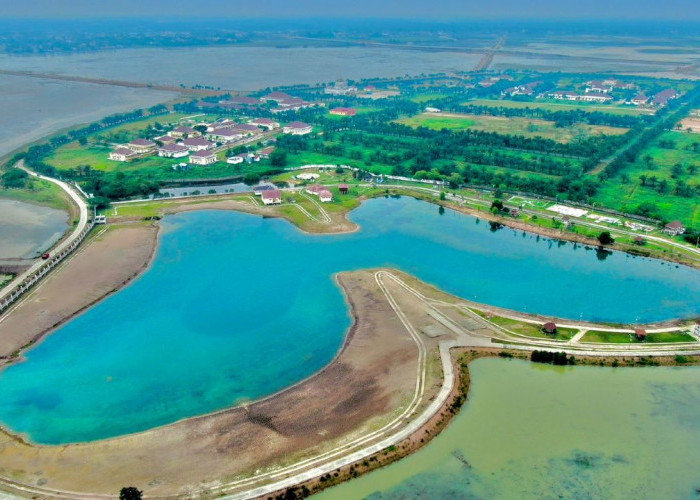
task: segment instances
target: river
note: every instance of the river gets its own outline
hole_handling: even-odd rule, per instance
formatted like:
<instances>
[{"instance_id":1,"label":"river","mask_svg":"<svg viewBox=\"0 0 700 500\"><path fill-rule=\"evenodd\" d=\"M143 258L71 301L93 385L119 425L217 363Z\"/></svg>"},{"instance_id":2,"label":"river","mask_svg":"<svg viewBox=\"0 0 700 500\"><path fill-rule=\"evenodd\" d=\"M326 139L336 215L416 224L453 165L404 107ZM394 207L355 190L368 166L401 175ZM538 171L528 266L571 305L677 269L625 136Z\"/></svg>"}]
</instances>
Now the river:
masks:
<instances>
[{"instance_id":1,"label":"river","mask_svg":"<svg viewBox=\"0 0 700 500\"><path fill-rule=\"evenodd\" d=\"M313 497L321 500L338 498L383 500L428 498L445 499L515 498L520 499L663 499L695 499L700 485L698 461L700 445L700 367L674 368L639 368L555 367L497 359L481 359L470 364L472 386L467 404L448 427L423 449L408 458Z\"/></svg>"},{"instance_id":2,"label":"river","mask_svg":"<svg viewBox=\"0 0 700 500\"><path fill-rule=\"evenodd\" d=\"M376 267L396 267L462 297L504 307L567 317L626 322L658 320L695 315L700 311L700 271L615 252L602 261L595 251L508 229L492 232L486 222L449 210L440 216L437 206L405 197L373 199L350 214L363 229L346 235L308 235L283 220L215 210L180 214L164 218L162 240L152 267L130 285L63 326L27 354L28 361L11 366L0 374L0 420L12 430L28 434L35 442L52 444L94 440L143 430L268 395L313 374L329 362L339 348L350 324L349 311L331 275L339 271Z\"/></svg>"}]
</instances>

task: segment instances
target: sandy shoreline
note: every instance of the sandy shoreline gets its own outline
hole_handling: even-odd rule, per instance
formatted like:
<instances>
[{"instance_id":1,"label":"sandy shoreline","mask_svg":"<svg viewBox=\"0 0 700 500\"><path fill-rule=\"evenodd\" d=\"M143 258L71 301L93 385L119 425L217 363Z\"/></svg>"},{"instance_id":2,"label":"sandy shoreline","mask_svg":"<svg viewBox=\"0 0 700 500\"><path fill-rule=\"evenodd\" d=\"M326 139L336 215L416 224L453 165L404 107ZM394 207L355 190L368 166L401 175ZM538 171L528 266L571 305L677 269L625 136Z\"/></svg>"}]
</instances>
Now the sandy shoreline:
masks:
<instances>
[{"instance_id":1,"label":"sandy shoreline","mask_svg":"<svg viewBox=\"0 0 700 500\"><path fill-rule=\"evenodd\" d=\"M192 418L140 433L91 443L60 446L39 446L19 441L7 433L0 436L0 470L25 484L35 484L43 478L42 486L47 489L96 493L116 492L124 483L145 485L148 494L171 496L181 495L188 486L215 483L221 478L245 477L252 470L265 470L274 465L317 454L346 440L345 436L362 435L390 417L414 389L415 381L416 349L374 282L374 274L368 270L337 277L353 310L355 321L336 360L310 378L269 398L209 415ZM177 460L162 461L163 456L178 456Z\"/></svg>"}]
</instances>

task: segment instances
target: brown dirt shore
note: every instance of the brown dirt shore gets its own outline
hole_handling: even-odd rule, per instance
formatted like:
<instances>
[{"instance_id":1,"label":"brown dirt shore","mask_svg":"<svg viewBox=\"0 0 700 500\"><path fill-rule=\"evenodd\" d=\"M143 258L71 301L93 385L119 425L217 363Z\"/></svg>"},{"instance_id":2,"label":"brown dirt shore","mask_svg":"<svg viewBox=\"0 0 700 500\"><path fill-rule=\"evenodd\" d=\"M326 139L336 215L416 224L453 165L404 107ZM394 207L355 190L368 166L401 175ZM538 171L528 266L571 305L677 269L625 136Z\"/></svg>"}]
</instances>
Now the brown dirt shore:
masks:
<instances>
[{"instance_id":1,"label":"brown dirt shore","mask_svg":"<svg viewBox=\"0 0 700 500\"><path fill-rule=\"evenodd\" d=\"M209 488L225 481L305 456L312 456L354 435L374 428L401 407L414 391L417 348L374 280L373 272L362 271L339 276L338 280L346 294L356 321L335 361L309 379L269 398L245 406L186 420L137 434L91 443L60 446L39 446L30 444L5 433L0 434L0 476L22 484L41 485L42 494L50 498L58 495L57 490L95 494L116 493L123 485L136 484L152 496L179 497L206 496ZM17 492L11 483L4 482L5 489Z\"/></svg>"}]
</instances>

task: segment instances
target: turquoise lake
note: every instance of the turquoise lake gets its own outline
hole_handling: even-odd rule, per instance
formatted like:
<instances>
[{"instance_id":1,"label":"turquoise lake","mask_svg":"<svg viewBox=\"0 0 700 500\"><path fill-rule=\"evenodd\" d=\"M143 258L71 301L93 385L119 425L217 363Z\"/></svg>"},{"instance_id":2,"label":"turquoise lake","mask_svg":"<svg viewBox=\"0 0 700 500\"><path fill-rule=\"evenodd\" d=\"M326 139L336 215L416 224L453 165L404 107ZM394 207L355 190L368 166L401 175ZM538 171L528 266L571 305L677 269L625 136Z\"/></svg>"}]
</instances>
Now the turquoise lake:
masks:
<instances>
[{"instance_id":1,"label":"turquoise lake","mask_svg":"<svg viewBox=\"0 0 700 500\"><path fill-rule=\"evenodd\" d=\"M351 321L343 297L331 276L338 271L384 266L397 267L447 291L469 299L513 309L565 317L624 322L643 322L700 315L700 271L616 252L603 257L594 250L507 229L492 232L487 222L449 211L440 216L437 206L405 197L369 200L350 215L363 229L348 235L307 235L285 221L226 211L204 211L168 216L164 221L161 245L151 268L133 283L57 330L26 355L28 360L0 372L0 422L14 432L24 433L37 443L54 444L95 440L140 431L271 394L316 372L333 358Z\"/></svg>"},{"instance_id":2,"label":"turquoise lake","mask_svg":"<svg viewBox=\"0 0 700 500\"><path fill-rule=\"evenodd\" d=\"M423 449L396 463L312 497L319 500L345 499L397 500L422 499L621 499L697 499L700 486L700 367L601 368L584 366L558 367L497 359L480 359L470 364L472 385L467 403L447 428Z\"/></svg>"}]
</instances>

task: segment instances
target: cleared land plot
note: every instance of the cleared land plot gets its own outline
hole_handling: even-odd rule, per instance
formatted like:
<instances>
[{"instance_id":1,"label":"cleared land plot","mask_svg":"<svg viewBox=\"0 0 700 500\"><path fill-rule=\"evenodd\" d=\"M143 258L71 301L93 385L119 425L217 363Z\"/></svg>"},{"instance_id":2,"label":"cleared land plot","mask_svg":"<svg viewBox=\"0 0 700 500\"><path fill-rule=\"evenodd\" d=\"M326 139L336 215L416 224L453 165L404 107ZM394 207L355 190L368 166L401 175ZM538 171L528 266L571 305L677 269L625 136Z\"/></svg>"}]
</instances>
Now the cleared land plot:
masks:
<instances>
[{"instance_id":1,"label":"cleared land plot","mask_svg":"<svg viewBox=\"0 0 700 500\"><path fill-rule=\"evenodd\" d=\"M522 109L526 108L537 109L541 109L551 111L561 111L580 110L588 112L601 112L619 115L651 115L656 111L634 106L626 106L611 104L575 103L571 102L565 103L557 101L546 100L528 101L520 101L485 99L476 99L474 100L465 102L464 105L470 105Z\"/></svg>"},{"instance_id":2,"label":"cleared land plot","mask_svg":"<svg viewBox=\"0 0 700 500\"><path fill-rule=\"evenodd\" d=\"M598 343L661 343L684 342L696 342L695 338L684 332L672 332L654 333L648 334L645 341L639 341L632 333L611 332L591 330L586 333L581 340L581 342Z\"/></svg>"},{"instance_id":3,"label":"cleared land plot","mask_svg":"<svg viewBox=\"0 0 700 500\"><path fill-rule=\"evenodd\" d=\"M688 197L675 195L675 188L678 180L689 186L700 186L700 135L683 132L673 131L664 134L656 141L639 154L636 162L624 170L629 179L628 183L616 182L609 182L602 185L595 197L595 201L619 210L632 212L640 205L645 203L655 206L658 214L668 220L679 220L693 227L700 225L700 194L695 188L696 195ZM676 164L681 165L681 173L673 179L673 169ZM659 186L664 179L667 184L667 191L661 195ZM661 147L664 143L673 147ZM642 186L642 175L646 180Z\"/></svg>"},{"instance_id":4,"label":"cleared land plot","mask_svg":"<svg viewBox=\"0 0 700 500\"><path fill-rule=\"evenodd\" d=\"M694 110L690 115L679 122L681 130L688 132L696 133L700 133L700 110Z\"/></svg>"},{"instance_id":5,"label":"cleared land plot","mask_svg":"<svg viewBox=\"0 0 700 500\"><path fill-rule=\"evenodd\" d=\"M436 130L446 129L458 131L463 131L468 129L512 135L519 135L527 137L540 137L561 142L569 142L576 137L594 135L620 135L626 133L628 129L615 127L578 124L571 127L559 128L551 121L518 117L503 117L483 115L440 113L424 113L410 117L402 118L399 122L415 128L424 127Z\"/></svg>"},{"instance_id":6,"label":"cleared land plot","mask_svg":"<svg viewBox=\"0 0 700 500\"><path fill-rule=\"evenodd\" d=\"M521 206L527 206L535 208L545 209L553 203L549 201L528 199L517 196L513 196L506 201Z\"/></svg>"}]
</instances>

